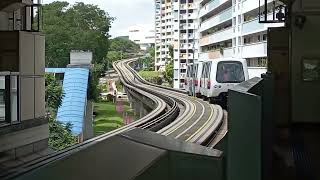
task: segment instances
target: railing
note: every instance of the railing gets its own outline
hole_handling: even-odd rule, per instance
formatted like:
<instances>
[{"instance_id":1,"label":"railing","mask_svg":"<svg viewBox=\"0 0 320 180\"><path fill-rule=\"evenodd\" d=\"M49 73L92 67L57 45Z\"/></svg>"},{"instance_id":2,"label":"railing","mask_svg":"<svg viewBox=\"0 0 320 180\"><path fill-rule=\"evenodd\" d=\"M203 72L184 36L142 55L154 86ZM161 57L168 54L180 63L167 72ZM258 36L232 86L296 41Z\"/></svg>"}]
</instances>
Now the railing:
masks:
<instances>
[{"instance_id":1,"label":"railing","mask_svg":"<svg viewBox=\"0 0 320 180\"><path fill-rule=\"evenodd\" d=\"M284 23L273 23L271 24L259 23L259 18L257 17L253 19L248 21L244 22L242 26L242 33L243 35L248 34L255 33L253 32L258 32L262 31L267 30L268 27L279 27L284 25ZM269 13L268 15L268 19L269 19L273 16L272 13Z\"/></svg>"},{"instance_id":2,"label":"railing","mask_svg":"<svg viewBox=\"0 0 320 180\"><path fill-rule=\"evenodd\" d=\"M19 84L18 80L19 75L17 74L12 73L8 72L0 72L0 125L4 125L14 123L19 121L18 110L19 88L18 84Z\"/></svg>"},{"instance_id":3,"label":"railing","mask_svg":"<svg viewBox=\"0 0 320 180\"><path fill-rule=\"evenodd\" d=\"M227 2L229 0L213 0L211 1L205 5L200 9L200 14L199 12L200 17L202 17L216 8L223 4Z\"/></svg>"},{"instance_id":4,"label":"railing","mask_svg":"<svg viewBox=\"0 0 320 180\"><path fill-rule=\"evenodd\" d=\"M233 57L234 55L232 46L231 48L225 48L223 51L223 57L227 58L228 57Z\"/></svg>"},{"instance_id":5,"label":"railing","mask_svg":"<svg viewBox=\"0 0 320 180\"><path fill-rule=\"evenodd\" d=\"M212 17L206 20L201 23L201 26L199 31L202 32L221 23L226 21L232 19L232 8L229 8L221 12L215 16Z\"/></svg>"},{"instance_id":6,"label":"railing","mask_svg":"<svg viewBox=\"0 0 320 180\"><path fill-rule=\"evenodd\" d=\"M246 58L259 57L263 57L267 56L267 42L265 41L263 42L256 43L250 44L248 44L241 46L241 57Z\"/></svg>"},{"instance_id":7,"label":"railing","mask_svg":"<svg viewBox=\"0 0 320 180\"><path fill-rule=\"evenodd\" d=\"M224 41L230 39L234 38L232 37L234 36L232 27L228 27L230 28L223 29L212 34L205 36L200 39L200 45L202 46L219 42ZM204 41L202 39L208 39Z\"/></svg>"},{"instance_id":8,"label":"railing","mask_svg":"<svg viewBox=\"0 0 320 180\"><path fill-rule=\"evenodd\" d=\"M199 59L203 60L210 59L225 58L232 57L234 56L233 52L233 48L232 47L228 48L224 48L223 51L223 55L219 49L217 49L205 52L199 54Z\"/></svg>"},{"instance_id":9,"label":"railing","mask_svg":"<svg viewBox=\"0 0 320 180\"><path fill-rule=\"evenodd\" d=\"M246 34L257 31L261 31L265 29L265 25L260 23L259 24L259 19L257 18L254 19L243 23L242 28L242 33L245 34Z\"/></svg>"}]
</instances>

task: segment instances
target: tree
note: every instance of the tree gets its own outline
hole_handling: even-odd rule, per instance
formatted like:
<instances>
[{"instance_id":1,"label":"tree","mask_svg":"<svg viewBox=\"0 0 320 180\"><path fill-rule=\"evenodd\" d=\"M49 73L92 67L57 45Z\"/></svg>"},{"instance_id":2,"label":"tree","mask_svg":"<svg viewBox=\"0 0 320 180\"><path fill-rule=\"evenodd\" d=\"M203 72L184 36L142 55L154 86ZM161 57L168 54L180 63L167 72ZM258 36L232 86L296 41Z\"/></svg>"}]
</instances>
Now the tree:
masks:
<instances>
[{"instance_id":1,"label":"tree","mask_svg":"<svg viewBox=\"0 0 320 180\"><path fill-rule=\"evenodd\" d=\"M62 87L60 84L52 74L45 74L45 96L46 106L48 111L54 110L54 111L58 109L62 102L63 96L64 96Z\"/></svg>"},{"instance_id":2,"label":"tree","mask_svg":"<svg viewBox=\"0 0 320 180\"><path fill-rule=\"evenodd\" d=\"M47 111L49 115L48 114L49 124L49 145L52 149L56 150L60 150L73 145L77 143L77 139L76 137L72 135L71 130L72 124L67 124L65 125L59 122L55 119L57 110L60 106L62 102L63 96L63 91L62 87L56 78L51 74L45 74L45 96Z\"/></svg>"},{"instance_id":3,"label":"tree","mask_svg":"<svg viewBox=\"0 0 320 180\"><path fill-rule=\"evenodd\" d=\"M65 125L57 121L53 116L49 116L49 132L50 130L49 139L49 146L54 150L61 150L76 144L77 142L77 137L73 136L71 130L72 125L71 124L67 124Z\"/></svg>"},{"instance_id":4,"label":"tree","mask_svg":"<svg viewBox=\"0 0 320 180\"><path fill-rule=\"evenodd\" d=\"M115 51L122 52L126 54L138 53L140 50L140 49L139 45L138 45L132 41L127 39L119 38L114 38L113 40L112 38L110 45L110 49L111 51Z\"/></svg>"},{"instance_id":5,"label":"tree","mask_svg":"<svg viewBox=\"0 0 320 180\"><path fill-rule=\"evenodd\" d=\"M110 36L108 33L114 18L110 17L106 12L93 5L81 3L77 3L74 5L69 7L69 3L57 1L43 6L43 24L44 28L43 31L46 35L46 67L65 67L69 62L69 52L72 50L91 50L93 53L93 63L103 63L103 59L108 50L109 43L108 40Z\"/></svg>"},{"instance_id":6,"label":"tree","mask_svg":"<svg viewBox=\"0 0 320 180\"><path fill-rule=\"evenodd\" d=\"M144 63L145 63L149 70L154 70L155 56L155 48L153 47L149 47L147 50L146 58L144 59Z\"/></svg>"},{"instance_id":7,"label":"tree","mask_svg":"<svg viewBox=\"0 0 320 180\"><path fill-rule=\"evenodd\" d=\"M173 75L174 67L173 61L174 53L174 49L172 45L170 45L169 48L169 54L171 58L166 60L168 61L167 62L164 73L164 77L172 87L174 73Z\"/></svg>"},{"instance_id":8,"label":"tree","mask_svg":"<svg viewBox=\"0 0 320 180\"><path fill-rule=\"evenodd\" d=\"M109 50L106 56L107 60L109 61L109 65L111 66L113 62L118 61L116 60L131 58L135 55L139 53L140 49L139 45L136 44L132 41L126 39L120 38L115 38L111 40L109 41L111 41Z\"/></svg>"},{"instance_id":9,"label":"tree","mask_svg":"<svg viewBox=\"0 0 320 180\"><path fill-rule=\"evenodd\" d=\"M166 65L164 73L164 77L168 82L172 87L173 79L173 71L174 67L172 59L171 61L170 59Z\"/></svg>"}]
</instances>

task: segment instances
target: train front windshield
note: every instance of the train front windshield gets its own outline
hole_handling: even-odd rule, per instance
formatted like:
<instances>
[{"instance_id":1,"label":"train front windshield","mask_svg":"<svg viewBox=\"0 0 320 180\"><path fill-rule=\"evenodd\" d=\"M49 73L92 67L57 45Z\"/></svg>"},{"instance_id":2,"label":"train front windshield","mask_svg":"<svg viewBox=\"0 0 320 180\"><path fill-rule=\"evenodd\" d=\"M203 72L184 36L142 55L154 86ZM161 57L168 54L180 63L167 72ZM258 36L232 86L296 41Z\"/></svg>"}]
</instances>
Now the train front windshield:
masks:
<instances>
[{"instance_id":1,"label":"train front windshield","mask_svg":"<svg viewBox=\"0 0 320 180\"><path fill-rule=\"evenodd\" d=\"M226 61L224 62L219 62L217 68L217 74L216 79L218 83L239 83L245 81L243 66L241 62L233 61Z\"/></svg>"}]
</instances>

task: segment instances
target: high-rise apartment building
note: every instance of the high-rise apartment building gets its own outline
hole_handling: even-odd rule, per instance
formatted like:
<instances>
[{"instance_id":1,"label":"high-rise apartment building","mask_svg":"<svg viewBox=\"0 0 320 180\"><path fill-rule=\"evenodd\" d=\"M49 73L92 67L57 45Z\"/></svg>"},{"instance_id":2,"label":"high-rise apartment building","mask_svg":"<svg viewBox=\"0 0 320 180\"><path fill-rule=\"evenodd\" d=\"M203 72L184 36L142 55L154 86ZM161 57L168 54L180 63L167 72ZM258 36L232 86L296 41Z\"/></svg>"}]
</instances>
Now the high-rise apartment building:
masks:
<instances>
[{"instance_id":1,"label":"high-rise apartment building","mask_svg":"<svg viewBox=\"0 0 320 180\"><path fill-rule=\"evenodd\" d=\"M197 30L199 26L198 16L199 10L199 0L156 0L156 15L155 19L156 27L156 56L155 61L156 70L164 70L166 63L168 59L173 59L174 63L174 88L184 88L184 82L187 68L187 64L192 63L198 59L198 34ZM172 57L170 51L173 51L173 57ZM170 50L171 46L173 48Z\"/></svg>"},{"instance_id":2,"label":"high-rise apartment building","mask_svg":"<svg viewBox=\"0 0 320 180\"><path fill-rule=\"evenodd\" d=\"M172 58L170 54L170 46L172 45L173 39L173 21L172 10L173 4L172 0L156 0L155 3L156 3L155 24L155 31L156 35L155 44L155 66L156 70L164 71L167 60Z\"/></svg>"},{"instance_id":3,"label":"high-rise apartment building","mask_svg":"<svg viewBox=\"0 0 320 180\"><path fill-rule=\"evenodd\" d=\"M223 57L238 57L247 59L248 65L253 67L262 66L266 66L267 62L267 27L283 26L283 23L269 24L265 24L259 23L259 0L202 0L200 4L199 19L200 17L200 26L199 30L200 36L199 44L200 50L199 59L205 60L206 59L213 59ZM272 9L267 11L271 13L267 16L273 16ZM262 5L265 2L260 0Z\"/></svg>"},{"instance_id":4,"label":"high-rise apartment building","mask_svg":"<svg viewBox=\"0 0 320 180\"><path fill-rule=\"evenodd\" d=\"M155 48L156 54L155 62L156 70L164 70L168 59L174 59L174 88L184 88L185 76L186 78L187 65L196 61L228 57L235 57L247 59L248 65L252 67L259 67L267 65L267 27L274 27L283 26L283 23L264 24L260 23L258 18L259 12L259 2L263 6L264 1L260 0L156 0L156 14L155 18L156 32ZM273 16L272 9L268 9L268 16ZM170 46L173 46L173 58L170 54ZM269 3L274 2L270 0Z\"/></svg>"}]
</instances>

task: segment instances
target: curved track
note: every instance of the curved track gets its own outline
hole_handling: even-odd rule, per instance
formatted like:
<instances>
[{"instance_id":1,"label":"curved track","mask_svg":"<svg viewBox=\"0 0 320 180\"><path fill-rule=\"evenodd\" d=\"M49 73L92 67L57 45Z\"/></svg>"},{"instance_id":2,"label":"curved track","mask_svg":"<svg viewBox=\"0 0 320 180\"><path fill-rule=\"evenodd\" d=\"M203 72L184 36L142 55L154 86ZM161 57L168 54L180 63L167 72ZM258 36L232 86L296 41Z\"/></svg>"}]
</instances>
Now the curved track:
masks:
<instances>
[{"instance_id":1,"label":"curved track","mask_svg":"<svg viewBox=\"0 0 320 180\"><path fill-rule=\"evenodd\" d=\"M162 135L169 136L191 142L204 145L208 145L212 142L214 142L214 138L217 132L223 123L224 119L224 110L219 106L210 104L207 102L187 95L181 91L157 85L147 82L136 73L129 65L137 59L130 59L117 62L114 65L115 68L122 76L125 87L133 87L158 97L152 100L161 101L161 99L167 103L168 112L173 109L172 100L176 102L175 110L180 112L179 114L175 113L176 118L167 119L163 118L158 118L155 122L153 119L149 119L147 126L139 126L142 128L153 130ZM148 115L153 114L158 111L153 111ZM166 99L161 98L166 96ZM152 126L156 124L157 126Z\"/></svg>"}]
</instances>

